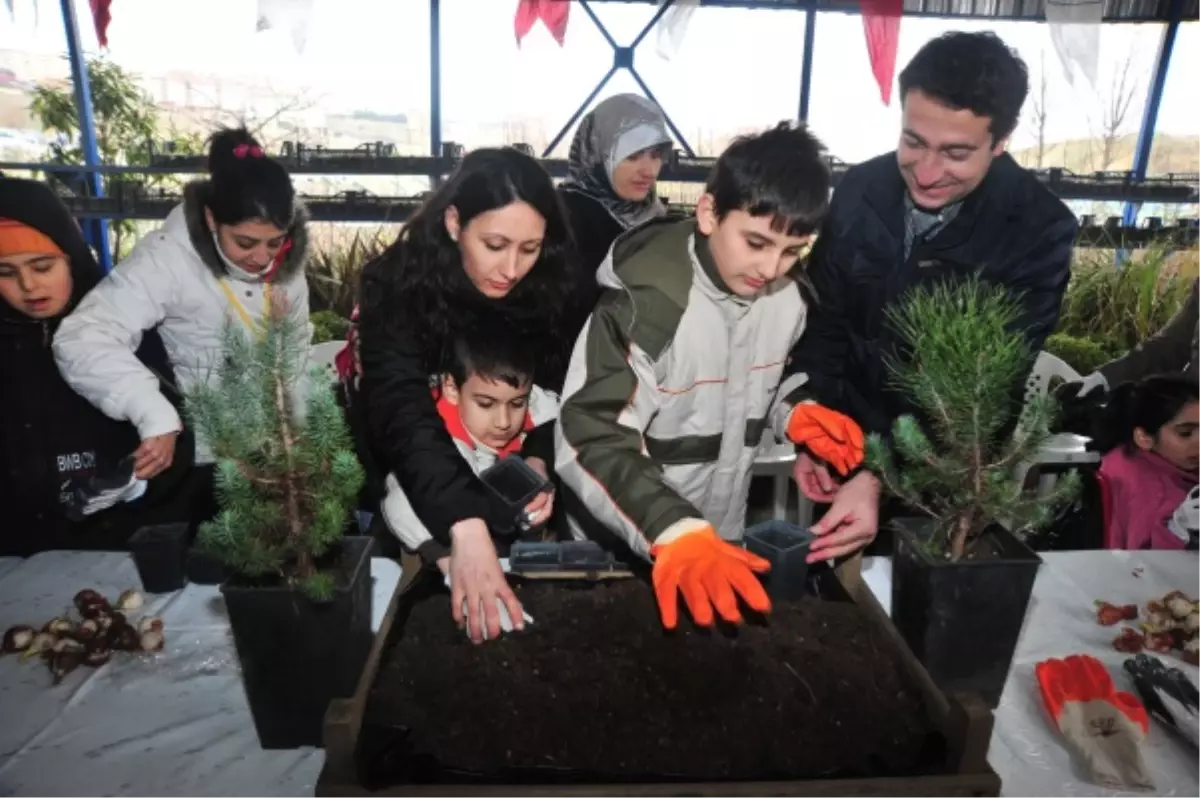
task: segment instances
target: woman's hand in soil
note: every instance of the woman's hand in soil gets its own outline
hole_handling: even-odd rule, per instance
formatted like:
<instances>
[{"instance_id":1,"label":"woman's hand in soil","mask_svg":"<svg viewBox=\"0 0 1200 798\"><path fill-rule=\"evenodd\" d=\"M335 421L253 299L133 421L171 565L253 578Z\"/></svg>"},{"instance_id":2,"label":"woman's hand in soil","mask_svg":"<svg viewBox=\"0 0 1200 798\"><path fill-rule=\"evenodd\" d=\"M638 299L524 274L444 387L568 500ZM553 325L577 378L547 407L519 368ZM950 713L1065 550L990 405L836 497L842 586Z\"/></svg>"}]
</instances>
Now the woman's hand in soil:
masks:
<instances>
[{"instance_id":1,"label":"woman's hand in soil","mask_svg":"<svg viewBox=\"0 0 1200 798\"><path fill-rule=\"evenodd\" d=\"M797 451L796 461L793 470L793 477L800 491L811 501L824 504L830 503L836 495L838 486L825 465L819 463L810 456L807 451L802 449Z\"/></svg>"},{"instance_id":2,"label":"woman's hand in soil","mask_svg":"<svg viewBox=\"0 0 1200 798\"><path fill-rule=\"evenodd\" d=\"M136 476L140 479L151 479L170 467L173 461L175 443L179 433L173 432L144 439L134 453L134 464Z\"/></svg>"},{"instance_id":3,"label":"woman's hand in soil","mask_svg":"<svg viewBox=\"0 0 1200 798\"><path fill-rule=\"evenodd\" d=\"M539 526L548 520L553 512L554 494L551 490L540 494L525 507L526 518L531 527ZM544 460L536 457L529 457L525 462L544 479L549 480L548 469Z\"/></svg>"},{"instance_id":4,"label":"woman's hand in soil","mask_svg":"<svg viewBox=\"0 0 1200 798\"><path fill-rule=\"evenodd\" d=\"M810 530L816 537L811 546L806 562L811 563L831 560L855 552L870 543L877 536L880 492L880 483L872 473L862 471L841 487L825 515Z\"/></svg>"},{"instance_id":5,"label":"woman's hand in soil","mask_svg":"<svg viewBox=\"0 0 1200 798\"><path fill-rule=\"evenodd\" d=\"M721 539L709 524L698 525L666 542L652 547L651 554L655 561L652 576L663 625L668 630L676 628L678 618L678 592L682 591L687 606L696 624L700 626L710 626L714 624L713 606L726 622L739 623L742 619L737 600L738 595L755 611L762 613L770 611L770 600L755 574L770 570L769 562L741 548Z\"/></svg>"},{"instance_id":6,"label":"woman's hand in soil","mask_svg":"<svg viewBox=\"0 0 1200 798\"><path fill-rule=\"evenodd\" d=\"M452 616L460 627L466 622L471 640L478 643L483 641L485 632L488 639L498 639L502 630L497 602L502 602L517 630L523 630L524 626L522 606L507 583L487 527L483 520L475 518L462 520L451 528L452 545L450 563ZM465 602L468 608L464 618L463 606Z\"/></svg>"}]
</instances>

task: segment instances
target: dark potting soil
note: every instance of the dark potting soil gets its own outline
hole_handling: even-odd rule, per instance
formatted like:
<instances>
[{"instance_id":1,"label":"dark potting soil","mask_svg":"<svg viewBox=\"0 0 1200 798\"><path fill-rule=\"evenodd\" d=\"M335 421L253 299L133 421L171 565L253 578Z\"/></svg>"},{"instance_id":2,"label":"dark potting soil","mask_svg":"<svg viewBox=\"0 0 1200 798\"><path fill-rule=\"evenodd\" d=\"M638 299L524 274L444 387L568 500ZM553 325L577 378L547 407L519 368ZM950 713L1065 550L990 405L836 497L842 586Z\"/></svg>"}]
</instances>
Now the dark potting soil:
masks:
<instances>
[{"instance_id":1,"label":"dark potting soil","mask_svg":"<svg viewBox=\"0 0 1200 798\"><path fill-rule=\"evenodd\" d=\"M570 771L596 779L772 780L915 775L937 769L945 741L931 729L918 688L909 683L891 646L853 603L814 599L776 606L768 620L712 632L682 626L670 634L662 629L651 586L638 579L586 587L524 582L515 588L534 623L525 630L476 647L451 623L448 593L438 592L415 605L382 662L366 712L374 721L407 728L414 758L431 759L445 769L504 779L548 768L547 778Z\"/></svg>"}]
</instances>

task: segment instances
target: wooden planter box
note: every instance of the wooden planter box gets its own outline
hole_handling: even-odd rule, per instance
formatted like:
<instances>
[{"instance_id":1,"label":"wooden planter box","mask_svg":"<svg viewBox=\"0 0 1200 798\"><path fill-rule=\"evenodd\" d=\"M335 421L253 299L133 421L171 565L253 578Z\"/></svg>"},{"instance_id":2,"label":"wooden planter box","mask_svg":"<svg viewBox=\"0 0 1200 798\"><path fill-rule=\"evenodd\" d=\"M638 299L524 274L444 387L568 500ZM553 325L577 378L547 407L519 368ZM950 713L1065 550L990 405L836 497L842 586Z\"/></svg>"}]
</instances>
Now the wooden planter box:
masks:
<instances>
[{"instance_id":1,"label":"wooden planter box","mask_svg":"<svg viewBox=\"0 0 1200 798\"><path fill-rule=\"evenodd\" d=\"M943 773L905 778L838 779L768 782L655 783L482 785L474 784L397 784L376 792L363 787L359 774L359 742L367 701L412 580L404 578L393 596L353 698L331 702L325 718L325 764L316 786L317 796L407 795L412 796L447 796L460 795L595 796L617 794L657 796L677 795L750 796L809 796L832 795L877 796L999 796L1002 782L986 761L993 725L993 715L976 695L947 697L940 692L906 645L860 576L861 559L855 556L836 571L837 583L896 647L906 670L921 690L933 725L947 741L947 754ZM405 575L411 574L420 565L405 562Z\"/></svg>"}]
</instances>

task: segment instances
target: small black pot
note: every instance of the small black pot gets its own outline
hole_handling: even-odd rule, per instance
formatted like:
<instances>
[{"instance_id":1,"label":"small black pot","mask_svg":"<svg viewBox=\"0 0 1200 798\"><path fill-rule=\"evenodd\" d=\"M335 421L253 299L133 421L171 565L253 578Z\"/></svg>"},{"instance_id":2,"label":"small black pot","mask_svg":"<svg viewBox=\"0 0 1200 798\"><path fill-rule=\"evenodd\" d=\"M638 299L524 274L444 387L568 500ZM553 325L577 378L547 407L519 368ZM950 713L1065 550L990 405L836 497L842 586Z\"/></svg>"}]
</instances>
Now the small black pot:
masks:
<instances>
[{"instance_id":1,"label":"small black pot","mask_svg":"<svg viewBox=\"0 0 1200 798\"><path fill-rule=\"evenodd\" d=\"M959 562L933 561L917 543L931 532L930 520L909 518L892 521L895 534L892 580L892 621L913 652L943 692L978 693L992 709L998 705L1015 651L1041 558L1004 528L996 524L984 533L993 555Z\"/></svg>"},{"instance_id":2,"label":"small black pot","mask_svg":"<svg viewBox=\"0 0 1200 798\"><path fill-rule=\"evenodd\" d=\"M524 508L541 493L552 489L551 483L534 470L519 456L511 455L500 460L487 469L480 473L479 477L512 512L514 530L526 532L533 528L525 516Z\"/></svg>"},{"instance_id":3,"label":"small black pot","mask_svg":"<svg viewBox=\"0 0 1200 798\"><path fill-rule=\"evenodd\" d=\"M187 553L185 563L186 576L189 583L205 585L217 585L225 581L228 576L226 569L218 559L196 548L190 548Z\"/></svg>"},{"instance_id":4,"label":"small black pot","mask_svg":"<svg viewBox=\"0 0 1200 798\"><path fill-rule=\"evenodd\" d=\"M323 718L330 700L352 696L371 646L372 588L370 561L373 541L370 537L358 536L343 539L340 549L339 583L332 602L314 603L298 590L283 585L265 586L243 585L231 580L222 586L241 666L245 690L262 748L281 749L322 745Z\"/></svg>"},{"instance_id":5,"label":"small black pot","mask_svg":"<svg viewBox=\"0 0 1200 798\"><path fill-rule=\"evenodd\" d=\"M144 590L149 593L167 593L181 589L185 584L184 559L189 540L189 525L185 522L141 527L129 538L129 548L135 562Z\"/></svg>"},{"instance_id":6,"label":"small black pot","mask_svg":"<svg viewBox=\"0 0 1200 798\"><path fill-rule=\"evenodd\" d=\"M791 601L800 599L806 593L806 581L808 565L806 559L814 536L806 530L784 521L774 520L758 524L745 530L744 540L747 550L771 562L771 570L762 577L766 585L768 594L773 601Z\"/></svg>"}]
</instances>

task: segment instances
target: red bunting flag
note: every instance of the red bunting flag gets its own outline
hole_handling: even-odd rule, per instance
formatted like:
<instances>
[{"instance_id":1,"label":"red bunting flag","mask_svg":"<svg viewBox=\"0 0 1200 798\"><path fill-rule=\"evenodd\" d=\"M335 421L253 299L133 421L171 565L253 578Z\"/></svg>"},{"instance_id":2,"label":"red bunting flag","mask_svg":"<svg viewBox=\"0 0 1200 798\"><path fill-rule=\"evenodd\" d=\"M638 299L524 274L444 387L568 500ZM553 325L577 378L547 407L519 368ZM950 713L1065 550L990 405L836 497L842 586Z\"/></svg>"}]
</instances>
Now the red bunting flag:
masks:
<instances>
[{"instance_id":1,"label":"red bunting flag","mask_svg":"<svg viewBox=\"0 0 1200 798\"><path fill-rule=\"evenodd\" d=\"M518 48L524 36L528 34L536 22L540 19L560 47L564 44L570 8L570 0L520 0L515 16L514 25Z\"/></svg>"},{"instance_id":2,"label":"red bunting flag","mask_svg":"<svg viewBox=\"0 0 1200 798\"><path fill-rule=\"evenodd\" d=\"M111 20L111 15L110 8L112 0L89 0L91 10L98 43L102 47L107 47L107 29Z\"/></svg>"},{"instance_id":3,"label":"red bunting flag","mask_svg":"<svg viewBox=\"0 0 1200 798\"><path fill-rule=\"evenodd\" d=\"M881 98L885 106L890 104L903 8L903 0L860 0L860 7L871 68L881 92Z\"/></svg>"}]
</instances>

